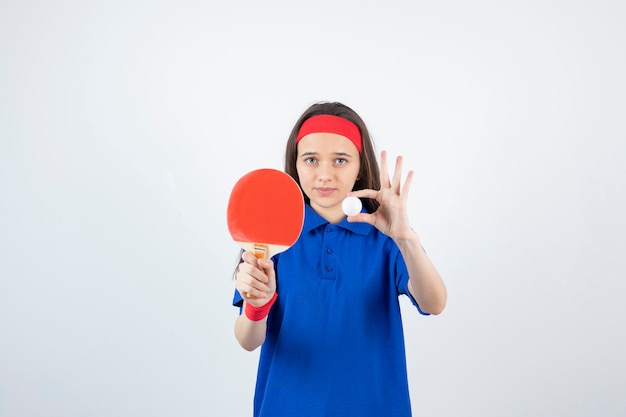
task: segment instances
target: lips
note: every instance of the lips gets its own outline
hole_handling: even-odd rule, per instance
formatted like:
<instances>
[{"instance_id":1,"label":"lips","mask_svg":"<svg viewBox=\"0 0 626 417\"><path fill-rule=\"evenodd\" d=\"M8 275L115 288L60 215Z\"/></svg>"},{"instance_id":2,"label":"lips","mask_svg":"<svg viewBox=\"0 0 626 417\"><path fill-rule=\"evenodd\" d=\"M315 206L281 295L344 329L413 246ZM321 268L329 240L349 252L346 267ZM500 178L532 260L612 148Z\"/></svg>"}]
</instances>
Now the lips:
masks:
<instances>
[{"instance_id":1,"label":"lips","mask_svg":"<svg viewBox=\"0 0 626 417\"><path fill-rule=\"evenodd\" d=\"M315 188L316 192L318 192L320 195L325 196L332 194L335 190L335 188L317 187L319 188Z\"/></svg>"}]
</instances>

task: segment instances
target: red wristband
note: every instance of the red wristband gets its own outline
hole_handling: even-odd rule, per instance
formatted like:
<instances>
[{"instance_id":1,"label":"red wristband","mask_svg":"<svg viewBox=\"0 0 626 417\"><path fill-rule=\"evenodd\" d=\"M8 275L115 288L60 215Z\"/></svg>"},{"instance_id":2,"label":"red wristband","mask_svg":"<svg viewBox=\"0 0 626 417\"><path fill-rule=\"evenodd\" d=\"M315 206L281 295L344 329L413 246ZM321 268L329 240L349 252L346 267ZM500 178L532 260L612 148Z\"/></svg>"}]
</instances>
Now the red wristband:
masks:
<instances>
[{"instance_id":1,"label":"red wristband","mask_svg":"<svg viewBox=\"0 0 626 417\"><path fill-rule=\"evenodd\" d=\"M274 294L270 300L264 305L260 307L255 307L246 302L244 311L247 317L252 321L259 321L263 319L268 316L269 312L275 301L277 297L277 293L275 291Z\"/></svg>"}]
</instances>

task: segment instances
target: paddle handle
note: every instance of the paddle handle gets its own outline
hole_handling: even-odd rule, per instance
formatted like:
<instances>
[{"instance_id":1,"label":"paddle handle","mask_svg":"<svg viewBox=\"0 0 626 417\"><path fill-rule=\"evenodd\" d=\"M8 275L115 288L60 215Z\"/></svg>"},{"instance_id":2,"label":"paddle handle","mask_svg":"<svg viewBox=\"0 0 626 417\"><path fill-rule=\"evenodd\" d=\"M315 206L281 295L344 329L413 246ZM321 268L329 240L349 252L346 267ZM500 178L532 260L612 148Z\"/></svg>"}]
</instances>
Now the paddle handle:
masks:
<instances>
[{"instance_id":1,"label":"paddle handle","mask_svg":"<svg viewBox=\"0 0 626 417\"><path fill-rule=\"evenodd\" d=\"M257 259L266 259L268 258L269 250L269 246L265 244L254 243L253 246L252 251L254 255Z\"/></svg>"},{"instance_id":2,"label":"paddle handle","mask_svg":"<svg viewBox=\"0 0 626 417\"><path fill-rule=\"evenodd\" d=\"M269 246L265 244L254 243L252 248L252 252L257 259L267 259L269 254ZM247 292L247 297L253 299L258 298L248 293Z\"/></svg>"}]
</instances>

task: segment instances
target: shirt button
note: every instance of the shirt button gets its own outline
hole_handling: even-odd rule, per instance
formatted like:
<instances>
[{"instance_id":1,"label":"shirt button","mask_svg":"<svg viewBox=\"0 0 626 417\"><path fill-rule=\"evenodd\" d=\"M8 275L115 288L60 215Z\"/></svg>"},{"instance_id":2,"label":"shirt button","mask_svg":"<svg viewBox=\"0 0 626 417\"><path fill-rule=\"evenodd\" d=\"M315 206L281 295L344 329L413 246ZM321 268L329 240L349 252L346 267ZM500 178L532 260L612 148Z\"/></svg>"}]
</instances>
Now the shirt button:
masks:
<instances>
[{"instance_id":1,"label":"shirt button","mask_svg":"<svg viewBox=\"0 0 626 417\"><path fill-rule=\"evenodd\" d=\"M332 272L332 268L330 267L326 267L327 272Z\"/></svg>"},{"instance_id":2,"label":"shirt button","mask_svg":"<svg viewBox=\"0 0 626 417\"><path fill-rule=\"evenodd\" d=\"M333 252L333 250L331 249L327 249L327 253L330 254L334 253Z\"/></svg>"},{"instance_id":3,"label":"shirt button","mask_svg":"<svg viewBox=\"0 0 626 417\"><path fill-rule=\"evenodd\" d=\"M327 227L326 230L326 232L332 232L332 228L331 227Z\"/></svg>"}]
</instances>

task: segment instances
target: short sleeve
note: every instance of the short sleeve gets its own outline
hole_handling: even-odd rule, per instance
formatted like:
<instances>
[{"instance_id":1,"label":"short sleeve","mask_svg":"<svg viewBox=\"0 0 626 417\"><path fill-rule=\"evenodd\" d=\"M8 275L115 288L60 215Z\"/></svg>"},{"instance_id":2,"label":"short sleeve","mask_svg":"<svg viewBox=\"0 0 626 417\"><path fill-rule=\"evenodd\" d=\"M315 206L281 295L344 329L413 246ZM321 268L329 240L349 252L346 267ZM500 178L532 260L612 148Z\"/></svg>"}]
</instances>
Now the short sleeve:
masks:
<instances>
[{"instance_id":1,"label":"short sleeve","mask_svg":"<svg viewBox=\"0 0 626 417\"><path fill-rule=\"evenodd\" d=\"M235 289L234 292L232 303L233 306L241 308L240 309L240 313L241 315L241 310L243 306L243 298L237 289ZM241 260L241 256L243 253L243 248L240 252L240 263L244 261Z\"/></svg>"},{"instance_id":2,"label":"short sleeve","mask_svg":"<svg viewBox=\"0 0 626 417\"><path fill-rule=\"evenodd\" d=\"M240 308L243 306L243 299L241 295L237 289L235 289L233 297L232 305Z\"/></svg>"},{"instance_id":3,"label":"short sleeve","mask_svg":"<svg viewBox=\"0 0 626 417\"><path fill-rule=\"evenodd\" d=\"M417 309L420 314L425 315L430 315L430 314L421 310L417 301L410 292L408 286L409 276L406 264L400 251L396 249L395 257L395 261L393 266L396 283L398 294L406 295L410 299L412 303Z\"/></svg>"}]
</instances>

